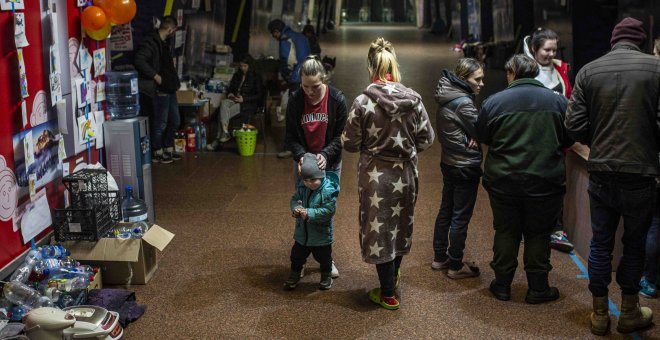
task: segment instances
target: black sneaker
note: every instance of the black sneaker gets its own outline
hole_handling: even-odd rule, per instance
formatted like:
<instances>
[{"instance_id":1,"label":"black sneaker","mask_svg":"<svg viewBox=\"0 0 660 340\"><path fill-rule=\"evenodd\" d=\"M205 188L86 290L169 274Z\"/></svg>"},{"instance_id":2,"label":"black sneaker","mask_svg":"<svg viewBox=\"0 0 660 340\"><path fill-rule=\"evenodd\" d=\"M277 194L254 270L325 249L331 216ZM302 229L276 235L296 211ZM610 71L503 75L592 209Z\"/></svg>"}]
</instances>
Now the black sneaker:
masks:
<instances>
[{"instance_id":1,"label":"black sneaker","mask_svg":"<svg viewBox=\"0 0 660 340\"><path fill-rule=\"evenodd\" d=\"M529 304L537 304L554 301L558 299L560 295L559 294L559 290L555 287L549 287L546 290L541 292L529 289L528 288L527 294L525 298L525 302Z\"/></svg>"},{"instance_id":2,"label":"black sneaker","mask_svg":"<svg viewBox=\"0 0 660 340\"><path fill-rule=\"evenodd\" d=\"M173 162L172 158L166 153L158 153L153 155L152 161L155 163L159 163L168 164Z\"/></svg>"},{"instance_id":3,"label":"black sneaker","mask_svg":"<svg viewBox=\"0 0 660 340\"><path fill-rule=\"evenodd\" d=\"M285 281L284 286L284 290L291 290L295 289L301 277L301 273L299 272L291 271L289 276L287 280Z\"/></svg>"},{"instance_id":4,"label":"black sneaker","mask_svg":"<svg viewBox=\"0 0 660 340\"><path fill-rule=\"evenodd\" d=\"M182 157L178 154L174 152L170 153L167 153L167 154L173 161L177 161L182 159Z\"/></svg>"},{"instance_id":5,"label":"black sneaker","mask_svg":"<svg viewBox=\"0 0 660 340\"><path fill-rule=\"evenodd\" d=\"M321 279L319 287L322 290L329 290L332 286L333 280L330 272L326 273L321 273Z\"/></svg>"}]
</instances>

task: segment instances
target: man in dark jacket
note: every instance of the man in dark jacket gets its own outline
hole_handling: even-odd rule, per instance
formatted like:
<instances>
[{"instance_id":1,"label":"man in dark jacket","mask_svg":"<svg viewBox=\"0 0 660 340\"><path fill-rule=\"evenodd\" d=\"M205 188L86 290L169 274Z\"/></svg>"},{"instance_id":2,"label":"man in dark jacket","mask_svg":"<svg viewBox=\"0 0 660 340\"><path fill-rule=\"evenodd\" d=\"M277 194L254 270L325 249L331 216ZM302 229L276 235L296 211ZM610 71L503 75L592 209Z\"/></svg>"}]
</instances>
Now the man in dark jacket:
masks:
<instances>
[{"instance_id":1,"label":"man in dark jacket","mask_svg":"<svg viewBox=\"0 0 660 340\"><path fill-rule=\"evenodd\" d=\"M559 299L558 288L549 286L548 274L552 267L550 263L550 236L565 193L565 170L563 149L572 144L563 123L568 99L550 90L535 79L539 71L538 64L532 58L519 54L512 57L505 66L509 86L504 90L489 97L484 103L477 119L477 133L479 141L490 146L485 160L483 184L489 194L495 232L493 249L494 255L491 265L495 273L495 278L490 285L490 290L497 299L510 300L510 287L518 264L517 260L520 243L524 236L524 268L527 275L528 289L525 301L531 305Z\"/></svg>"},{"instance_id":2,"label":"man in dark jacket","mask_svg":"<svg viewBox=\"0 0 660 340\"><path fill-rule=\"evenodd\" d=\"M180 118L176 93L180 85L180 81L175 68L170 46L166 41L177 32L177 20L171 16L167 16L162 19L159 29L145 37L137 49L134 60L134 64L139 74L140 103L143 114L150 117L150 139L153 155L153 162L170 163L174 160L178 160L182 158L174 152L174 135L180 123Z\"/></svg>"},{"instance_id":3,"label":"man in dark jacket","mask_svg":"<svg viewBox=\"0 0 660 340\"><path fill-rule=\"evenodd\" d=\"M243 114L243 127L250 128L255 128L250 125L252 117L264 100L262 78L250 68L253 60L251 56L248 54L241 57L239 61L239 70L235 72L231 79L227 93L227 99L222 100L219 114L217 139L207 146L207 150L214 151L219 147L220 143L224 143L230 140L231 136L229 132L229 122L231 118L239 114Z\"/></svg>"},{"instance_id":4,"label":"man in dark jacket","mask_svg":"<svg viewBox=\"0 0 660 340\"><path fill-rule=\"evenodd\" d=\"M646 307L639 307L638 295L645 255L645 242L653 211L655 191L654 177L660 173L658 153L660 114L660 60L639 50L646 40L643 23L632 18L625 18L614 28L611 39L612 51L583 67L577 75L565 122L568 131L578 141L591 147L586 169L590 172L589 190L592 232L591 249L588 261L589 287L593 297L593 312L591 316L591 329L594 334L603 335L609 330L608 303L608 286L611 281L611 264L616 232L620 217L624 219L623 253L616 271L616 280L622 291L621 315L618 322L617 331L627 333L652 324L652 311Z\"/></svg>"}]
</instances>

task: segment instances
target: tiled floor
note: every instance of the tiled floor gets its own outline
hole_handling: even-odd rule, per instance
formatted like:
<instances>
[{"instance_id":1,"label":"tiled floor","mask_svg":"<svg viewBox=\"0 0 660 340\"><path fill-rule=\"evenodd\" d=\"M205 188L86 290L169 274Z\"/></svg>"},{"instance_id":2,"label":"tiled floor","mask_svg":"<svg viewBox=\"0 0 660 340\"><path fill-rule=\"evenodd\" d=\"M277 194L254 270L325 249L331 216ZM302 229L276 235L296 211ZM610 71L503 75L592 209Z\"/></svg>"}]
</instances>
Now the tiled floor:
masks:
<instances>
[{"instance_id":1,"label":"tiled floor","mask_svg":"<svg viewBox=\"0 0 660 340\"><path fill-rule=\"evenodd\" d=\"M545 305L526 305L523 300L527 288L523 271L519 270L514 283L512 301L502 303L490 296L487 287L493 276L488 264L492 254L492 217L485 192L481 189L467 239L467 257L480 265L483 274L478 278L454 281L431 269L433 225L441 197L442 181L439 169L440 148L438 144L420 155L421 190L415 214L414 247L402 264L401 310L386 311L370 303L365 292L378 285L375 267L362 262L359 250L357 219L356 155L345 154L342 178L342 191L335 220L335 241L333 255L341 274L329 291L318 291L319 267L310 259L307 275L295 291L283 292L282 284L288 274L293 222L288 211L288 201L292 191L292 161L277 159L273 154L239 157L233 150L211 153L187 154L184 160L168 165L154 164L155 205L158 223L177 235L162 255L158 272L146 286L133 286L139 302L149 305L146 314L126 329L127 339L305 338L521 338L593 338L588 329L591 300L586 280L576 278L582 273L568 255L553 251L551 282L561 290L561 300ZM345 92L349 105L368 82L365 59L369 42L380 34L393 41L403 71L404 83L420 92L434 122L433 91L441 68L452 67L457 56L449 49L452 45L415 28L390 27L343 27L323 37L323 52L337 56L337 69L332 82ZM279 149L283 130L271 129L267 142L269 151ZM488 71L485 80L491 89L504 86L501 73ZM653 328L638 336L660 338L660 330ZM654 300L643 301L660 313L660 304ZM618 288L612 285L612 298L618 302ZM612 338L623 338L615 331Z\"/></svg>"}]
</instances>

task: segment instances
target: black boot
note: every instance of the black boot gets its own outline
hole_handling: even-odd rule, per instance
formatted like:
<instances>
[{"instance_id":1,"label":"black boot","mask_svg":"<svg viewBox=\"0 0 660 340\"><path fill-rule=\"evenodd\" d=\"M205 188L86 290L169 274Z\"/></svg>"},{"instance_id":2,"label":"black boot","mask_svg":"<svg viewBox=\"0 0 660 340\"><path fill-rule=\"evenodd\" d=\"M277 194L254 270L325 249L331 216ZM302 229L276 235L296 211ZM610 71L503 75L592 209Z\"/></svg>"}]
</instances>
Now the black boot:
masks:
<instances>
[{"instance_id":1,"label":"black boot","mask_svg":"<svg viewBox=\"0 0 660 340\"><path fill-rule=\"evenodd\" d=\"M495 280L492 281L489 287L490 292L499 300L503 301L507 301L511 299L511 285L515 272L511 272L513 273L505 274L495 273Z\"/></svg>"},{"instance_id":2,"label":"black boot","mask_svg":"<svg viewBox=\"0 0 660 340\"><path fill-rule=\"evenodd\" d=\"M529 287L525 300L528 304L536 304L548 302L556 300L559 298L559 290L555 287L550 287L548 281L548 272L527 272L528 287Z\"/></svg>"}]
</instances>

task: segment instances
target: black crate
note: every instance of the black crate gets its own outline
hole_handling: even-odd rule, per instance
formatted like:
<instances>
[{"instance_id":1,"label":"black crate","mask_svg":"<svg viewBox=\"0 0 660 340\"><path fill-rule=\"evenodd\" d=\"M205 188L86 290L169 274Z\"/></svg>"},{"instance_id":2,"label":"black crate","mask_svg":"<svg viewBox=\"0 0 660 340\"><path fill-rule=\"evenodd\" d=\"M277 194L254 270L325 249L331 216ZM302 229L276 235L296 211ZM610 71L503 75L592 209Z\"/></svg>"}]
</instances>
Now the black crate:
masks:
<instances>
[{"instance_id":1,"label":"black crate","mask_svg":"<svg viewBox=\"0 0 660 340\"><path fill-rule=\"evenodd\" d=\"M108 233L120 219L120 197L118 191L108 191L107 171L103 169L84 169L63 178L62 182L70 195L70 207L63 209L54 209L54 219L55 237L57 241L78 240L96 241Z\"/></svg>"},{"instance_id":2,"label":"black crate","mask_svg":"<svg viewBox=\"0 0 660 340\"><path fill-rule=\"evenodd\" d=\"M107 197L107 204L101 204L89 207L71 207L63 209L54 209L54 215L55 237L58 242L70 240L78 240L97 241L108 233L120 220L120 201L118 191L110 191L106 193ZM83 197L83 201L89 202L91 199L85 200Z\"/></svg>"}]
</instances>

